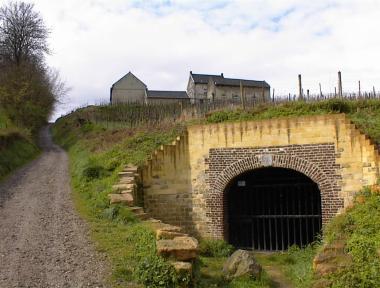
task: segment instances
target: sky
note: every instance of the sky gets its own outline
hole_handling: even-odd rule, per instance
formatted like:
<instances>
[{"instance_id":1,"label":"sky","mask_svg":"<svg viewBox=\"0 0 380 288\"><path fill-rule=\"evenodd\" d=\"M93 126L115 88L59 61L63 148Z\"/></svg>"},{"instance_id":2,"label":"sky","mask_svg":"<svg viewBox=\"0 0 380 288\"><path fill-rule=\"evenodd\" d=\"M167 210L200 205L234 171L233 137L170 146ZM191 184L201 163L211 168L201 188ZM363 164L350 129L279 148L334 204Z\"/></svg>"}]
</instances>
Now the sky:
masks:
<instances>
[{"instance_id":1,"label":"sky","mask_svg":"<svg viewBox=\"0 0 380 288\"><path fill-rule=\"evenodd\" d=\"M130 70L152 90L186 90L189 72L211 74L224 73L225 77L261 80L267 81L277 95L297 94L298 74L302 74L303 87L313 93L319 93L319 82L324 93L333 92L337 82L337 72L342 70L343 91L357 91L359 79L363 90L371 91L373 86L380 88L380 0L320 0L316 1L296 0L238 0L234 1L220 0L210 1L202 0L154 0L150 1L104 0L24 0L35 4L35 8L41 15L50 31L49 44L52 52L47 58L48 64L58 70L62 78L71 90L56 110L53 119L77 107L108 102L110 86ZM0 0L1 5L9 0Z\"/></svg>"}]
</instances>

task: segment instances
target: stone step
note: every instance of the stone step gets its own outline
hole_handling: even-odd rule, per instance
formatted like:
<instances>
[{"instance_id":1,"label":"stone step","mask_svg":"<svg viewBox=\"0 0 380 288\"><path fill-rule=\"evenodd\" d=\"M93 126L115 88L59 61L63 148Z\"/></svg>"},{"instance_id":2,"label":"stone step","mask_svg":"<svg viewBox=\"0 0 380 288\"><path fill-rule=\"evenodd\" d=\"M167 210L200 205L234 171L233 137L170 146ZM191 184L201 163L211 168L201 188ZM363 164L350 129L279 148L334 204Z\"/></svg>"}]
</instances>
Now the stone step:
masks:
<instances>
[{"instance_id":1,"label":"stone step","mask_svg":"<svg viewBox=\"0 0 380 288\"><path fill-rule=\"evenodd\" d=\"M128 193L124 193L126 194L108 194L108 196L110 200L110 204L119 204L117 203L124 204L129 206L133 205L134 201L132 194Z\"/></svg>"},{"instance_id":2,"label":"stone step","mask_svg":"<svg viewBox=\"0 0 380 288\"><path fill-rule=\"evenodd\" d=\"M177 273L183 274L183 273L188 275L192 275L192 263L181 261L173 261L169 263L173 266Z\"/></svg>"},{"instance_id":3,"label":"stone step","mask_svg":"<svg viewBox=\"0 0 380 288\"><path fill-rule=\"evenodd\" d=\"M136 173L138 171L138 167L134 165L129 164L129 165L126 166L123 170L123 172L132 172Z\"/></svg>"},{"instance_id":4,"label":"stone step","mask_svg":"<svg viewBox=\"0 0 380 288\"><path fill-rule=\"evenodd\" d=\"M339 241L330 244L326 244L323 248L323 252L327 252L344 253L346 244L342 241L338 242Z\"/></svg>"},{"instance_id":5,"label":"stone step","mask_svg":"<svg viewBox=\"0 0 380 288\"><path fill-rule=\"evenodd\" d=\"M127 190L122 190L121 189L120 194L125 194L130 193L128 194L133 194L134 190L132 189L125 189Z\"/></svg>"},{"instance_id":6,"label":"stone step","mask_svg":"<svg viewBox=\"0 0 380 288\"><path fill-rule=\"evenodd\" d=\"M198 254L198 242L195 238L186 236L178 237L170 240L159 240L156 242L157 250L158 255L168 258L175 259L181 261L189 261L197 258Z\"/></svg>"},{"instance_id":7,"label":"stone step","mask_svg":"<svg viewBox=\"0 0 380 288\"><path fill-rule=\"evenodd\" d=\"M190 235L184 233L172 231L168 231L163 229L159 229L157 230L156 231L156 239L159 240L163 239L166 240L171 240L177 237L181 237L188 236Z\"/></svg>"},{"instance_id":8,"label":"stone step","mask_svg":"<svg viewBox=\"0 0 380 288\"><path fill-rule=\"evenodd\" d=\"M153 224L153 225L157 223L162 223L162 221L154 218L149 218L151 219L146 220L146 222L148 225Z\"/></svg>"},{"instance_id":9,"label":"stone step","mask_svg":"<svg viewBox=\"0 0 380 288\"><path fill-rule=\"evenodd\" d=\"M181 227L176 226L164 223L160 222L151 222L147 223L151 229L155 231L156 235L158 230L163 230L172 232L176 232L180 233L182 231Z\"/></svg>"},{"instance_id":10,"label":"stone step","mask_svg":"<svg viewBox=\"0 0 380 288\"><path fill-rule=\"evenodd\" d=\"M118 175L122 177L125 176L133 177L135 176L135 172L131 171L121 171L123 172L119 172Z\"/></svg>"},{"instance_id":11,"label":"stone step","mask_svg":"<svg viewBox=\"0 0 380 288\"><path fill-rule=\"evenodd\" d=\"M134 207L130 207L130 211L134 213L135 214L140 214L145 213L143 208L138 206L132 206Z\"/></svg>"},{"instance_id":12,"label":"stone step","mask_svg":"<svg viewBox=\"0 0 380 288\"><path fill-rule=\"evenodd\" d=\"M144 212L145 213L141 213L135 214L136 218L137 218L143 221L148 219L150 218L149 214L148 214Z\"/></svg>"},{"instance_id":13,"label":"stone step","mask_svg":"<svg viewBox=\"0 0 380 288\"><path fill-rule=\"evenodd\" d=\"M136 180L135 182L135 178L131 177L121 177L119 180L118 184L135 184Z\"/></svg>"},{"instance_id":14,"label":"stone step","mask_svg":"<svg viewBox=\"0 0 380 288\"><path fill-rule=\"evenodd\" d=\"M133 184L116 184L112 186L113 190L115 191L119 191L131 189L134 189L135 185Z\"/></svg>"}]
</instances>

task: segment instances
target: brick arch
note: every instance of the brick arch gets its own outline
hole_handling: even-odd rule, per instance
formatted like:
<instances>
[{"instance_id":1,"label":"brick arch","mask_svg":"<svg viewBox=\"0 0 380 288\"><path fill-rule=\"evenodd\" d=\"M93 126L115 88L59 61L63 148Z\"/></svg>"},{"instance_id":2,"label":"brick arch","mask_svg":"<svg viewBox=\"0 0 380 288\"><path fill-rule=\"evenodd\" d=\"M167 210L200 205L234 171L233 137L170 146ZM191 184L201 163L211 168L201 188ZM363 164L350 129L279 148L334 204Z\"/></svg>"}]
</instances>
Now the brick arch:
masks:
<instances>
[{"instance_id":1,"label":"brick arch","mask_svg":"<svg viewBox=\"0 0 380 288\"><path fill-rule=\"evenodd\" d=\"M326 223L332 216L336 214L340 206L342 206L342 201L338 195L337 191L340 190L336 182L328 177L317 165L304 159L297 157L284 154L262 154L260 155L253 155L235 162L223 169L219 175L211 185L211 193L208 205L213 211L209 213L211 225L218 228L214 231L214 235L222 238L228 235L226 228L227 218L227 204L226 189L229 183L236 177L247 171L266 167L285 168L294 170L303 174L308 177L317 184L321 194L322 212L322 222ZM223 227L219 227L222 223Z\"/></svg>"}]
</instances>

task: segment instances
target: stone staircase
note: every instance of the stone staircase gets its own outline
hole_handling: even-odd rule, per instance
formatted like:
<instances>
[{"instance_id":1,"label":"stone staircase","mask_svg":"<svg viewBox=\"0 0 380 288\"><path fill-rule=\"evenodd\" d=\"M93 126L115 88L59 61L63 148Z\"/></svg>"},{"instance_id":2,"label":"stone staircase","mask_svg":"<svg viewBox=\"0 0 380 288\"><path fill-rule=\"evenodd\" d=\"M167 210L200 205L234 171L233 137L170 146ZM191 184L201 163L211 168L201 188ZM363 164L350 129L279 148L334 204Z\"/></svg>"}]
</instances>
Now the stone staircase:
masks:
<instances>
[{"instance_id":1,"label":"stone staircase","mask_svg":"<svg viewBox=\"0 0 380 288\"><path fill-rule=\"evenodd\" d=\"M113 193L109 194L110 204L121 204L129 207L130 211L139 219L142 221L156 233L156 242L157 254L169 260L175 268L177 272L192 274L193 262L198 256L198 241L194 238L183 232L181 227L176 226L164 223L157 219L152 218L144 211L143 207L137 206L138 192L138 184L141 178L138 167L130 164L125 166L122 172L119 172L119 182L113 186Z\"/></svg>"}]
</instances>

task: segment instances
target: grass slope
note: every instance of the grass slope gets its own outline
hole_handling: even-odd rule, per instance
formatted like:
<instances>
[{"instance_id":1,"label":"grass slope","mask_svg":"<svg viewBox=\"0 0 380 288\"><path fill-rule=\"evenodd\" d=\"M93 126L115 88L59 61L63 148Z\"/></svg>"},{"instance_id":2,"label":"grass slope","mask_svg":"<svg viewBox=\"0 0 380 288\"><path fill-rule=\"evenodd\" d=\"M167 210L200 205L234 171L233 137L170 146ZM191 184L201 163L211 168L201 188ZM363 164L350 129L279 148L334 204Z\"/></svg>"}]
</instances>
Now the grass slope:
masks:
<instances>
[{"instance_id":1,"label":"grass slope","mask_svg":"<svg viewBox=\"0 0 380 288\"><path fill-rule=\"evenodd\" d=\"M7 117L5 113L0 110L0 180L3 178L15 169L21 166L32 159L38 155L39 150L28 135L26 131L20 129L13 126L11 122Z\"/></svg>"},{"instance_id":2,"label":"grass slope","mask_svg":"<svg viewBox=\"0 0 380 288\"><path fill-rule=\"evenodd\" d=\"M111 191L111 187L117 180L117 174L126 163L142 164L153 151L161 145L170 142L183 131L185 125L196 123L218 123L228 121L255 120L279 117L294 117L304 115L317 115L329 113L345 113L363 131L380 144L380 100L358 101L330 100L316 103L295 102L276 106L260 106L250 110L220 111L213 113L204 119L193 120L189 123L174 123L174 121L163 121L152 125L150 120L148 125L131 126L129 122L109 123L106 121L93 123L88 116L97 107L84 108L58 120L53 128L54 139L69 152L73 194L77 208L90 224L93 237L99 249L107 254L112 266L112 273L110 280L114 287L131 287L132 283L144 283L148 287L174 287L179 281L164 261L153 254L155 242L152 232L140 222L135 219L126 207L118 206L109 206L107 196ZM316 252L315 247L301 250L294 248L287 252L275 255L271 258L262 260L282 267L284 272L296 287L309 287L313 281L312 260ZM220 271L225 257L217 256L201 258L199 287L270 287L270 283L264 278L259 281L244 279L228 282L224 280Z\"/></svg>"},{"instance_id":3,"label":"grass slope","mask_svg":"<svg viewBox=\"0 0 380 288\"><path fill-rule=\"evenodd\" d=\"M107 196L112 190L112 186L117 180L119 172L126 163L141 164L153 150L170 141L180 133L180 127L175 126L165 127L159 132L146 128L128 132L126 137L125 132L117 129L109 131L91 123L78 124L75 118L69 118L59 120L53 129L53 134L56 141L68 150L70 161L70 170L72 179L73 195L77 208L81 214L90 224L92 235L98 249L107 255L112 269L109 281L113 287L140 287L138 283L143 283L150 287L175 287L180 281L185 282L189 280L173 272L173 267L155 254L155 236L152 231L141 222L136 219L127 207L114 205L110 206Z\"/></svg>"},{"instance_id":4,"label":"grass slope","mask_svg":"<svg viewBox=\"0 0 380 288\"><path fill-rule=\"evenodd\" d=\"M324 242L329 243L336 241L345 241L346 245L346 251L352 258L350 265L327 277L332 283L331 287L335 288L374 287L380 287L380 189L378 185L372 188L368 187L355 197L355 204L343 214L336 217L332 220L326 228L324 238Z\"/></svg>"}]
</instances>

